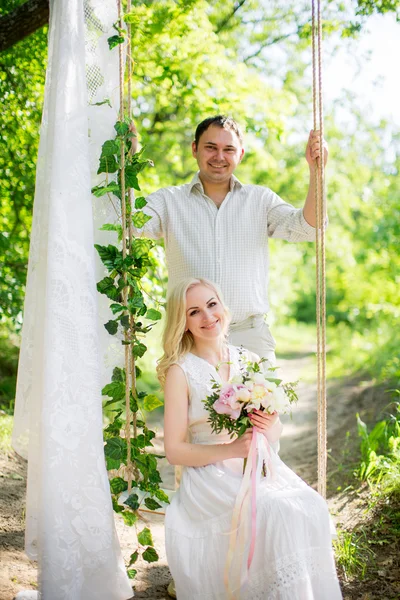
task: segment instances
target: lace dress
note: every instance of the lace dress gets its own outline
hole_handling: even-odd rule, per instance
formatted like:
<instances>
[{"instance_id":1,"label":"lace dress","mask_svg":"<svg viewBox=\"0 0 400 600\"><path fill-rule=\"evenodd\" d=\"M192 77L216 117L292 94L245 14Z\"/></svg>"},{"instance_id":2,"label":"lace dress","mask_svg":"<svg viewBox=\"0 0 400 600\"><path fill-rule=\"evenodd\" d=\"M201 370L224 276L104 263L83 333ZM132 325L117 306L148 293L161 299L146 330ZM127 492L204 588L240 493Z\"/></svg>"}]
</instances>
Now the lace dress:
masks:
<instances>
[{"instance_id":1,"label":"lace dress","mask_svg":"<svg viewBox=\"0 0 400 600\"><path fill-rule=\"evenodd\" d=\"M254 556L246 583L233 595L236 600L338 600L342 598L336 574L331 541L330 518L326 502L281 461L273 449L274 477L261 478L257 492L257 532ZM228 596L224 583L224 571L228 548L233 508L242 479L243 459L231 459L203 467L187 467L183 469L180 487L167 509L165 521L166 548L168 563L175 583L178 600L226 600ZM207 421L207 414L201 401L211 393L210 379L219 379L218 371L206 361L188 352L180 364L187 378L189 390L189 439L192 443L205 444L225 443L231 440L227 434L213 435ZM240 371L240 349L230 346L231 377Z\"/></svg>"}]
</instances>

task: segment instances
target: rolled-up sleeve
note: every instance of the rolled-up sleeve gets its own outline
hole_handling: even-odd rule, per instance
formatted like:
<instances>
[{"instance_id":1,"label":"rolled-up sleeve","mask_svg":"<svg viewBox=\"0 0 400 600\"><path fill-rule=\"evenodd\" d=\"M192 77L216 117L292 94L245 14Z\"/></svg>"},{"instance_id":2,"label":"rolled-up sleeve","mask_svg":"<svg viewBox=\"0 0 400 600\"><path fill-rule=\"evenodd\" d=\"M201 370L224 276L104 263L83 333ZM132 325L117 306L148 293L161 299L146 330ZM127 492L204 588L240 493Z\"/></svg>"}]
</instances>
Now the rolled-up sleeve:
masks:
<instances>
[{"instance_id":1,"label":"rolled-up sleeve","mask_svg":"<svg viewBox=\"0 0 400 600\"><path fill-rule=\"evenodd\" d=\"M276 194L268 189L266 197L267 221L268 237L283 239L290 242L315 241L316 235L316 229L307 222L304 216L302 208L296 208L284 201Z\"/></svg>"},{"instance_id":2,"label":"rolled-up sleeve","mask_svg":"<svg viewBox=\"0 0 400 600\"><path fill-rule=\"evenodd\" d=\"M166 218L166 209L165 200L162 189L146 197L147 204L142 210L147 215L151 217L151 219L147 221L143 227L139 228L134 227L133 229L136 236L154 239L159 239L163 237L165 232ZM134 214L140 211L138 210L134 210Z\"/></svg>"}]
</instances>

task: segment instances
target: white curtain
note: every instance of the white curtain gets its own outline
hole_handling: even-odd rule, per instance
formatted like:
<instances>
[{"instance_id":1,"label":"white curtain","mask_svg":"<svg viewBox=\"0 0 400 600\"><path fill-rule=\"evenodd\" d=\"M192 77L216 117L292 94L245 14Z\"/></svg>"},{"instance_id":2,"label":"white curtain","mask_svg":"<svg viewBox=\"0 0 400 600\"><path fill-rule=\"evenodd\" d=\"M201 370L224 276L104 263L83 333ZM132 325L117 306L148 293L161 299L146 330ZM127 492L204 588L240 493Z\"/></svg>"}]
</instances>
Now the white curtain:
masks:
<instances>
[{"instance_id":1,"label":"white curtain","mask_svg":"<svg viewBox=\"0 0 400 600\"><path fill-rule=\"evenodd\" d=\"M39 153L21 350L18 377L13 444L17 452L28 459L28 478L26 524L26 553L39 564L39 596L45 600L125 600L133 595L125 570L115 529L103 449L101 399L102 361L100 356L98 295L96 289L96 261L93 248L94 234L91 188L101 143L112 136L117 113L118 81L117 49L109 51L106 39L114 34L112 23L116 21L115 0L50 0L49 55ZM107 219L105 206L96 203L96 227L102 218ZM113 106L87 106L109 98Z\"/></svg>"}]
</instances>

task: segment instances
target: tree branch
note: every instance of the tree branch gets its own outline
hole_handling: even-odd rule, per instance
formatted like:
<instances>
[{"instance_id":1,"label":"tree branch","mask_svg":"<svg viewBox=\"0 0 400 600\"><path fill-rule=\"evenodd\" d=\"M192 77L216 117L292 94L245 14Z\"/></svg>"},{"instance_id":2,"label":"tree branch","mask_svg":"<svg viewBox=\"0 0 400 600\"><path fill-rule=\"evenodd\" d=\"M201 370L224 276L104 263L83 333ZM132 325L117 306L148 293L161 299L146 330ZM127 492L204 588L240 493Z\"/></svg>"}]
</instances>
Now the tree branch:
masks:
<instances>
[{"instance_id":1,"label":"tree branch","mask_svg":"<svg viewBox=\"0 0 400 600\"><path fill-rule=\"evenodd\" d=\"M49 22L49 0L29 0L11 12L0 17L0 52L9 48L26 37L30 35Z\"/></svg>"},{"instance_id":2,"label":"tree branch","mask_svg":"<svg viewBox=\"0 0 400 600\"><path fill-rule=\"evenodd\" d=\"M246 63L250 60L257 57L265 48L296 35L299 35L304 28L312 21L308 20L307 22L302 25L299 25L296 30L286 34L278 36L264 43L253 53L247 56L243 60L243 62Z\"/></svg>"},{"instance_id":3,"label":"tree branch","mask_svg":"<svg viewBox=\"0 0 400 600\"><path fill-rule=\"evenodd\" d=\"M217 34L221 32L223 28L227 25L230 20L236 13L246 1L247 0L239 0L231 13L224 19L218 24L216 31Z\"/></svg>"}]
</instances>

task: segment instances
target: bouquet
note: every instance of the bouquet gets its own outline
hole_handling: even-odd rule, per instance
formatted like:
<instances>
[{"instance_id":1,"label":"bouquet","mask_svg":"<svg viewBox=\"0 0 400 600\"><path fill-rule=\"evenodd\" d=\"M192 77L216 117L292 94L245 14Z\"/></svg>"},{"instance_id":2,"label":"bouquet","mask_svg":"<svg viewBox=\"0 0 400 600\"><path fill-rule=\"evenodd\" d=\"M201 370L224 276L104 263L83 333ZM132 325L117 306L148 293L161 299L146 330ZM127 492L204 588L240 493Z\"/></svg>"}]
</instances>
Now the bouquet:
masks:
<instances>
[{"instance_id":1,"label":"bouquet","mask_svg":"<svg viewBox=\"0 0 400 600\"><path fill-rule=\"evenodd\" d=\"M232 438L236 434L241 437L252 424L249 415L254 410L260 410L271 414L276 411L281 414L291 413L291 407L298 399L295 389L297 382L285 383L280 379L273 377L276 367L270 369L265 373L261 365L267 359L261 359L257 362L247 362L241 369L240 374L233 377L227 382L218 382L212 378L212 385L213 393L203 400L206 409L209 413L208 421L211 425L213 433L220 433L224 430L229 432Z\"/></svg>"}]
</instances>

